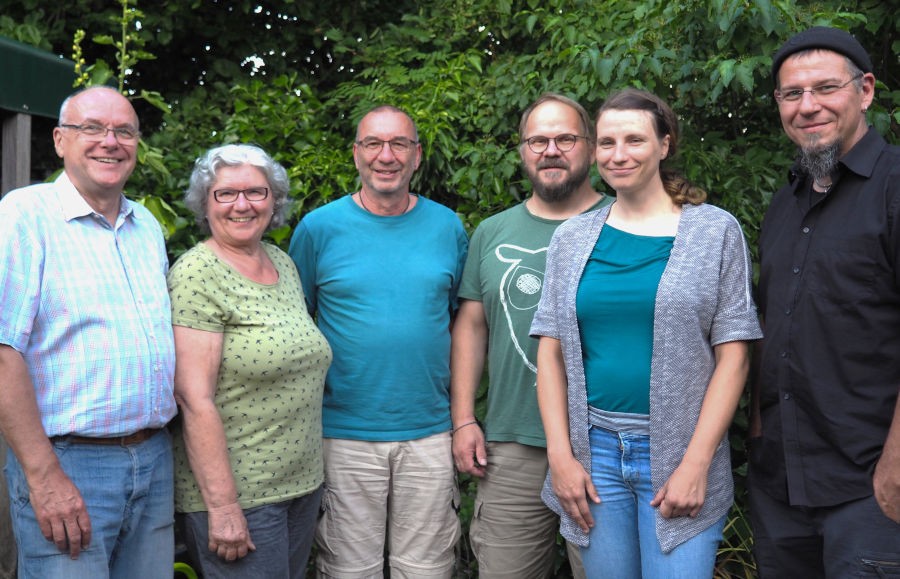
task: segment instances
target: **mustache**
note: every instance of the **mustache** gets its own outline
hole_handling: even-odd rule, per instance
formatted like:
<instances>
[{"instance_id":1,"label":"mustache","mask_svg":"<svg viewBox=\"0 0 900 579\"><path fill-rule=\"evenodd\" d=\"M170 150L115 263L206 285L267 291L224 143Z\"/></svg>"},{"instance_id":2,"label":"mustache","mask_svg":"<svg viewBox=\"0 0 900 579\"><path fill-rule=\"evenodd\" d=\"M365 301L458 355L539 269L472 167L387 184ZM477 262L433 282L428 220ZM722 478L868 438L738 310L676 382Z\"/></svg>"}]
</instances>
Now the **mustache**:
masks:
<instances>
[{"instance_id":1,"label":"mustache","mask_svg":"<svg viewBox=\"0 0 900 579\"><path fill-rule=\"evenodd\" d=\"M541 169L559 168L560 169L568 169L568 164L561 160L553 159L548 159L539 162L536 167L540 170Z\"/></svg>"}]
</instances>

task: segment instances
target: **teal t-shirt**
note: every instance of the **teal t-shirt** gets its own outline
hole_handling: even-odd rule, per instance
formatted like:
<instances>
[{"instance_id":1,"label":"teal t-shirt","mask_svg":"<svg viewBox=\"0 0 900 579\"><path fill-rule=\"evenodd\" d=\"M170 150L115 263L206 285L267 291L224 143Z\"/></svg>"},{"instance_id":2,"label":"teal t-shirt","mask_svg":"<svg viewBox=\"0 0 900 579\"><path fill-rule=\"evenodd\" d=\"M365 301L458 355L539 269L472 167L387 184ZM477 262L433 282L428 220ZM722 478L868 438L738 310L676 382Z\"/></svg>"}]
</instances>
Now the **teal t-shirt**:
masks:
<instances>
[{"instance_id":1,"label":"teal t-shirt","mask_svg":"<svg viewBox=\"0 0 900 579\"><path fill-rule=\"evenodd\" d=\"M649 414L649 397L655 299L658 286L673 246L674 236L645 236L628 233L606 224L602 230L579 283L576 299L576 310L581 338L587 389L588 404L605 411Z\"/></svg>"},{"instance_id":2,"label":"teal t-shirt","mask_svg":"<svg viewBox=\"0 0 900 579\"><path fill-rule=\"evenodd\" d=\"M280 502L308 494L320 486L324 478L322 447L321 409L325 375L332 358L331 349L306 310L299 278L295 266L284 252L270 244L263 244L280 277L275 284L261 284L246 278L217 256L204 242L182 255L169 272L168 283L171 296L173 325L224 334L222 358L219 368L215 401L224 427L228 452L241 506L247 508ZM173 443L175 462L175 504L177 512L194 512L207 510L190 468L180 428L176 427Z\"/></svg>"},{"instance_id":3,"label":"teal t-shirt","mask_svg":"<svg viewBox=\"0 0 900 579\"><path fill-rule=\"evenodd\" d=\"M536 397L536 356L538 340L529 336L530 325L540 299L544 278L547 248L554 232L563 221L543 219L530 213L523 202L483 221L473 235L458 297L482 302L489 330L487 363L489 375L485 424L487 440L545 447L546 443ZM590 209L595 209L611 203L611 198L605 197Z\"/></svg>"},{"instance_id":4,"label":"teal t-shirt","mask_svg":"<svg viewBox=\"0 0 900 579\"><path fill-rule=\"evenodd\" d=\"M450 209L420 196L411 211L399 216L377 216L362 209L347 195L306 215L292 236L289 253L298 267L309 307L334 351L334 361L327 375L323 411L324 437L372 441L400 441L417 439L450 430L449 397L450 322L465 259L468 240L459 218Z\"/></svg>"}]
</instances>

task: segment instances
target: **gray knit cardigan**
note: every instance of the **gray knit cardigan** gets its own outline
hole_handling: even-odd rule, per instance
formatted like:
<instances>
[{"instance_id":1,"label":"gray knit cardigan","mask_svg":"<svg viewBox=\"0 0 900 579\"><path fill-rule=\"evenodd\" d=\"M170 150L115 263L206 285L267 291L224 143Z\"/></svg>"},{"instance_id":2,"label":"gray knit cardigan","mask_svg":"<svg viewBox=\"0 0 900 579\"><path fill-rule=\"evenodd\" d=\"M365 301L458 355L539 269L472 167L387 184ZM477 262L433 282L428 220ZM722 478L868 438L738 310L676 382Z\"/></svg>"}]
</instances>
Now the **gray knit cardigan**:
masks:
<instances>
[{"instance_id":1,"label":"gray knit cardigan","mask_svg":"<svg viewBox=\"0 0 900 579\"><path fill-rule=\"evenodd\" d=\"M715 366L713 346L730 341L761 339L762 335L751 293L752 265L740 225L731 214L710 205L684 205L671 253L660 281L655 301L650 387L650 438L652 482L655 493L679 465L694 431L703 399ZM580 337L575 306L578 283L612 205L570 219L558 228L549 244L543 293L531 327L531 335L552 337L561 341L566 372L570 439L575 458L591 473L588 408ZM727 435L719 444L709 468L706 500L697 518L682 517L666 519L656 514L656 535L665 553L707 528L727 513L733 501L733 484ZM543 501L561 517L561 533L568 541L587 547L588 537L565 512L553 491L549 472L542 493Z\"/></svg>"}]
</instances>

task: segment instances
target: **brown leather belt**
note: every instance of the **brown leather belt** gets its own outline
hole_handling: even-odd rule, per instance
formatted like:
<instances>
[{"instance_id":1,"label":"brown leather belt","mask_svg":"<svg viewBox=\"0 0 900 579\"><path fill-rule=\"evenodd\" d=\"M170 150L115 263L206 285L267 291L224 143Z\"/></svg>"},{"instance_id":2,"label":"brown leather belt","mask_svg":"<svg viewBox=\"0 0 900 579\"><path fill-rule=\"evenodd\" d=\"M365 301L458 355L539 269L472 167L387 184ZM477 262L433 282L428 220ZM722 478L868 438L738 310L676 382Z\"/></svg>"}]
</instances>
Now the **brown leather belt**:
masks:
<instances>
[{"instance_id":1,"label":"brown leather belt","mask_svg":"<svg viewBox=\"0 0 900 579\"><path fill-rule=\"evenodd\" d=\"M151 438L162 430L161 428L147 428L125 436L115 437L108 437L99 438L74 435L63 435L51 437L51 442L59 442L66 441L75 444L108 445L113 446L127 446L141 443Z\"/></svg>"}]
</instances>

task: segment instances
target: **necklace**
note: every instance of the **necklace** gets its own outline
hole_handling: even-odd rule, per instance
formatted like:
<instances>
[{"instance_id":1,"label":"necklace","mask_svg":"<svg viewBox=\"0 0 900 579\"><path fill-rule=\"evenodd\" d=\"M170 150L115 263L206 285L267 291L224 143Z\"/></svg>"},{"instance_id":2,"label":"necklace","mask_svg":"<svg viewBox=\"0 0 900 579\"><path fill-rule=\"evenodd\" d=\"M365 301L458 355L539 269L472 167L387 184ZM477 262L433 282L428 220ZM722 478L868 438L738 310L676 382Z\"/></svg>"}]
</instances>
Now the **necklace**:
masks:
<instances>
[{"instance_id":1,"label":"necklace","mask_svg":"<svg viewBox=\"0 0 900 579\"><path fill-rule=\"evenodd\" d=\"M828 193L834 185L833 182L827 185L822 184L818 180L814 178L814 183L815 189L819 192L824 193Z\"/></svg>"},{"instance_id":2,"label":"necklace","mask_svg":"<svg viewBox=\"0 0 900 579\"><path fill-rule=\"evenodd\" d=\"M366 205L364 201L362 190L358 191L358 197L361 205L364 210L372 214L376 214L370 210ZM411 200L411 196L408 194L406 194L406 204L402 212L396 215L401 215L406 213L409 209Z\"/></svg>"}]
</instances>

